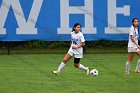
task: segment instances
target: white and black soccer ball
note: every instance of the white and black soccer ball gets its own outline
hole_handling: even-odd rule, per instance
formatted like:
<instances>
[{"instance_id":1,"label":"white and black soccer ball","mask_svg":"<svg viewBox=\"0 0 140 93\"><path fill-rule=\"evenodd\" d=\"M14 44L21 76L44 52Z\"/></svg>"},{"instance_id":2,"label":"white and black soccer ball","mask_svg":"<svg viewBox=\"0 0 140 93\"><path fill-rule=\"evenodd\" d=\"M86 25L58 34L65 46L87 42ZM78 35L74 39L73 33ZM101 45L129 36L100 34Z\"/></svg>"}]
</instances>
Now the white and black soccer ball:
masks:
<instances>
[{"instance_id":1,"label":"white and black soccer ball","mask_svg":"<svg viewBox=\"0 0 140 93\"><path fill-rule=\"evenodd\" d=\"M93 76L98 76L99 73L97 69L94 69L90 71L90 75Z\"/></svg>"}]
</instances>

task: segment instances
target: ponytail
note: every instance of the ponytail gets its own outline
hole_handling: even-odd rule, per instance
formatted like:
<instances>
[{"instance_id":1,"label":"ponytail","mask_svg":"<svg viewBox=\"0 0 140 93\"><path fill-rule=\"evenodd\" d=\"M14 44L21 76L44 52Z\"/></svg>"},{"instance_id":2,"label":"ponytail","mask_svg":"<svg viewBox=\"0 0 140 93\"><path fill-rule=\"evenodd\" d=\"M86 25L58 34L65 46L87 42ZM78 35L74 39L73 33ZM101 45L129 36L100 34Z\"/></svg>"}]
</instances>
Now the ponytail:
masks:
<instances>
[{"instance_id":1,"label":"ponytail","mask_svg":"<svg viewBox=\"0 0 140 93\"><path fill-rule=\"evenodd\" d=\"M72 32L75 31L74 26L72 29Z\"/></svg>"}]
</instances>

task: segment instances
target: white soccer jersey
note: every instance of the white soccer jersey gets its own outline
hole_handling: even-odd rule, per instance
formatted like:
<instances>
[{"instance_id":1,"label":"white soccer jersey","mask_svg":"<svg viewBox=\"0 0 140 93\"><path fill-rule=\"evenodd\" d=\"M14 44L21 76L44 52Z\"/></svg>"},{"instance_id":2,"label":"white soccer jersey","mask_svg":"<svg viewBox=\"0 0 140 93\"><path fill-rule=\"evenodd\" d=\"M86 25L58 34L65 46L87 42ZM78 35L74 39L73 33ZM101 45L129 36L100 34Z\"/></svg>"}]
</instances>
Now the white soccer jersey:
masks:
<instances>
[{"instance_id":1,"label":"white soccer jersey","mask_svg":"<svg viewBox=\"0 0 140 93\"><path fill-rule=\"evenodd\" d=\"M133 26L131 26L129 33L129 38L128 47L130 47L137 48L137 47L131 39L131 36L134 36L137 43L138 43L138 35L139 37L138 33L138 29L135 28L135 30Z\"/></svg>"},{"instance_id":2,"label":"white soccer jersey","mask_svg":"<svg viewBox=\"0 0 140 93\"><path fill-rule=\"evenodd\" d=\"M75 33L74 31L72 32L71 33L71 43L72 41L70 49L69 51L70 51L74 54L83 54L83 48L81 47L82 48L72 49L72 46L79 46L79 45L83 43L81 42L85 42L85 40L83 34L81 32Z\"/></svg>"}]
</instances>

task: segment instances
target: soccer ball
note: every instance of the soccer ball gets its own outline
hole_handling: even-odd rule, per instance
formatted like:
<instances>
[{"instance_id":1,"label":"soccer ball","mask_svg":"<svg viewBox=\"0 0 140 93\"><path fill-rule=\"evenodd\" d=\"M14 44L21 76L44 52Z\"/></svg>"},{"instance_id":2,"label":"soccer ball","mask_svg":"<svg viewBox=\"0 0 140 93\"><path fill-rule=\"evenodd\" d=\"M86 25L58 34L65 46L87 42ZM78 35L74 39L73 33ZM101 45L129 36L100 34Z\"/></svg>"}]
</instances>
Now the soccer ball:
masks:
<instances>
[{"instance_id":1,"label":"soccer ball","mask_svg":"<svg viewBox=\"0 0 140 93\"><path fill-rule=\"evenodd\" d=\"M90 75L93 76L97 76L98 74L98 70L96 69L94 69L90 71Z\"/></svg>"}]
</instances>

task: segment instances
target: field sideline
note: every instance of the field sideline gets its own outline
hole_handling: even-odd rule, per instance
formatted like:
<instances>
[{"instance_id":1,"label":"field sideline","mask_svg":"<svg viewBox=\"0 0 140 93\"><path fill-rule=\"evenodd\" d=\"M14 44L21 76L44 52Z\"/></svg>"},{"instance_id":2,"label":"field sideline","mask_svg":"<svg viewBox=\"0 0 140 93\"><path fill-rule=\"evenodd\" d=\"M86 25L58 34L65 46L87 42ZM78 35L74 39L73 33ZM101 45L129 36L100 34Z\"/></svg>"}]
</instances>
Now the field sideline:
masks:
<instances>
[{"instance_id":1,"label":"field sideline","mask_svg":"<svg viewBox=\"0 0 140 93\"><path fill-rule=\"evenodd\" d=\"M99 70L99 76L94 77L90 76L86 76L84 72L81 70L77 69L73 67L73 60L72 58L62 71L62 73L58 76L56 76L52 75L51 71L57 69L58 66L62 60L64 54L14 54L7 56L9 55L0 55L0 93L140 93L140 87L139 89L140 83L139 74L135 74L134 71L136 63L136 62L138 58L136 55L135 57L132 64L131 65L131 70L130 75L126 76L124 73L125 67L125 62L127 58L127 54L117 54L114 53L110 54L85 54L83 59L81 61L82 64L91 68L95 68Z\"/></svg>"}]
</instances>

